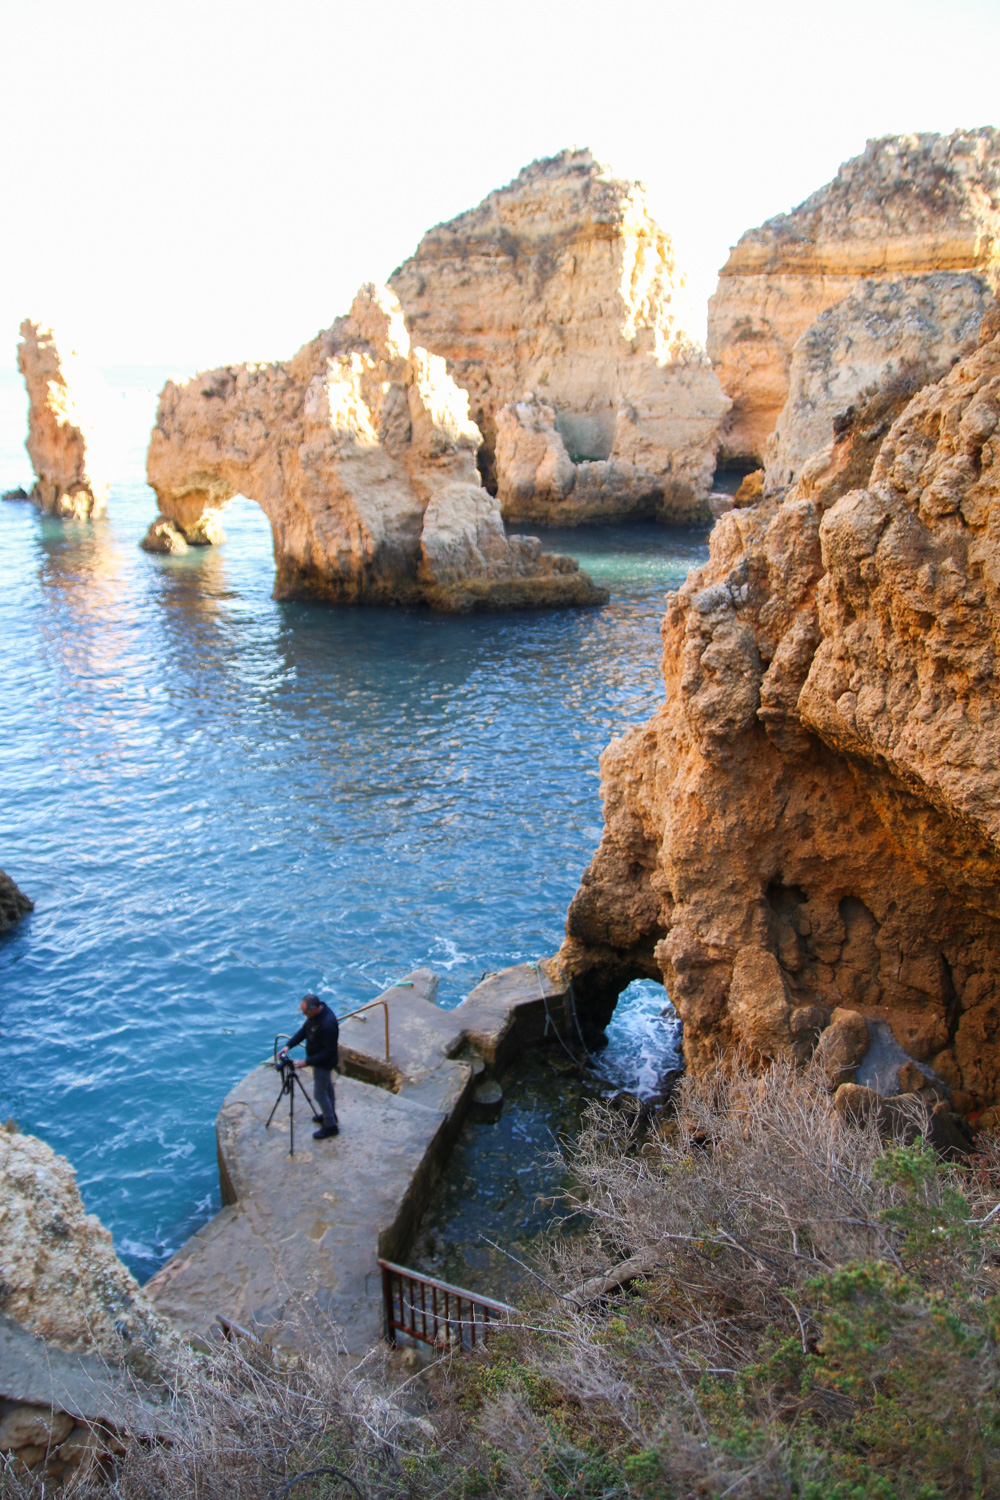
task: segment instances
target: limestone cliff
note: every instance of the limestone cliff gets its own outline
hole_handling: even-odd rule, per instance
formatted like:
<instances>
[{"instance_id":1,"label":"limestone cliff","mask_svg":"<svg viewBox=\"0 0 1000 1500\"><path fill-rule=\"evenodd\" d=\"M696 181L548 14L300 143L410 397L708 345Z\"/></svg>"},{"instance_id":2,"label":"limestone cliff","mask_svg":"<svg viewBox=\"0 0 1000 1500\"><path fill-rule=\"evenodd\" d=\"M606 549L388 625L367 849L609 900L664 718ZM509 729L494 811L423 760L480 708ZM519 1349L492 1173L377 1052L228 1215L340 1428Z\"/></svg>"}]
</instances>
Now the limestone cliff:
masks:
<instances>
[{"instance_id":1,"label":"limestone cliff","mask_svg":"<svg viewBox=\"0 0 1000 1500\"><path fill-rule=\"evenodd\" d=\"M238 492L258 501L271 523L276 567L275 598L322 598L339 603L425 603L443 610L594 604L608 598L571 559L543 555L536 539L505 536L498 502L482 486L475 462L481 435L468 415L468 398L448 376L443 359L412 346L398 303L386 289L363 286L349 312L285 363L231 366L204 373L181 385L167 383L161 396L147 459L147 474L161 508L143 545L157 552L218 540L220 510Z\"/></svg>"},{"instance_id":2,"label":"limestone cliff","mask_svg":"<svg viewBox=\"0 0 1000 1500\"><path fill-rule=\"evenodd\" d=\"M4 871L0 870L0 933L4 932L15 925L23 916L33 908L33 903Z\"/></svg>"},{"instance_id":3,"label":"limestone cliff","mask_svg":"<svg viewBox=\"0 0 1000 1500\"><path fill-rule=\"evenodd\" d=\"M100 452L102 389L99 377L72 351L60 352L52 329L26 319L21 325L17 357L18 369L24 378L29 398L29 428L26 445L37 480L30 497L43 512L69 519L88 519L105 511L109 480Z\"/></svg>"},{"instance_id":4,"label":"limestone cliff","mask_svg":"<svg viewBox=\"0 0 1000 1500\"><path fill-rule=\"evenodd\" d=\"M848 296L824 312L798 340L791 356L789 396L765 449L768 488L788 487L810 456L833 441L834 425L868 392L906 382L912 392L943 373L976 346L979 328L987 311L997 304L982 278L968 273L933 273L926 276L862 281Z\"/></svg>"},{"instance_id":5,"label":"limestone cliff","mask_svg":"<svg viewBox=\"0 0 1000 1500\"><path fill-rule=\"evenodd\" d=\"M692 319L670 238L649 215L642 185L616 179L586 151L566 151L526 167L513 182L489 195L479 206L427 232L416 251L389 279L417 339L448 361L450 373L469 394L473 416L486 439L481 464L506 518L563 524L643 516L672 520L706 519L719 423L730 406L702 349L690 331Z\"/></svg>"},{"instance_id":6,"label":"limestone cliff","mask_svg":"<svg viewBox=\"0 0 1000 1500\"><path fill-rule=\"evenodd\" d=\"M995 317L979 349L912 398L884 436L874 437L894 408L880 396L805 466L795 486L725 515L712 532L710 560L670 599L663 627L666 703L648 724L613 742L602 757L605 835L570 909L562 959L590 1022L602 1024L621 985L640 973L662 979L684 1020L687 1063L700 1071L738 1042L765 1056L809 1050L835 1007L852 1006L888 1023L899 1045L945 1080L963 1109L1000 1104L1000 674L1000 332Z\"/></svg>"},{"instance_id":7,"label":"limestone cliff","mask_svg":"<svg viewBox=\"0 0 1000 1500\"><path fill-rule=\"evenodd\" d=\"M9 1127L0 1128L0 1310L37 1337L66 1350L97 1351L113 1361L123 1358L138 1373L152 1373L162 1358L173 1361L179 1357L180 1342L164 1319L154 1310L112 1248L111 1236L95 1216L86 1214L71 1166L43 1141Z\"/></svg>"},{"instance_id":8,"label":"limestone cliff","mask_svg":"<svg viewBox=\"0 0 1000 1500\"><path fill-rule=\"evenodd\" d=\"M762 459L765 443L788 396L789 368L794 344L821 312L846 296L860 279L921 275L941 271L976 270L996 289L1000 265L1000 130L986 128L952 133L893 136L869 141L863 153L842 166L836 177L789 214L782 214L743 235L720 273L718 288L709 305L708 348L733 407L722 433L723 456Z\"/></svg>"}]
</instances>

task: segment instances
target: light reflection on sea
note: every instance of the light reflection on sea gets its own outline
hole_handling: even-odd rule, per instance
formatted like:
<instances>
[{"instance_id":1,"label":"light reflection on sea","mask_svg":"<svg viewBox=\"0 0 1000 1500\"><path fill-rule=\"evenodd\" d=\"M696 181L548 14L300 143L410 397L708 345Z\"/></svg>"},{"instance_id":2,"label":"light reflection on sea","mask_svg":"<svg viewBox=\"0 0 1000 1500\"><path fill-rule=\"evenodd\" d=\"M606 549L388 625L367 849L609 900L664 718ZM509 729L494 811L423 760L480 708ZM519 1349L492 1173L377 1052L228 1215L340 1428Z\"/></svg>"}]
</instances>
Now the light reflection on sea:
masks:
<instances>
[{"instance_id":1,"label":"light reflection on sea","mask_svg":"<svg viewBox=\"0 0 1000 1500\"><path fill-rule=\"evenodd\" d=\"M37 902L31 918L0 943L0 1114L41 1135L76 1166L87 1207L100 1214L135 1273L147 1277L218 1204L213 1119L227 1087L268 1051L274 1031L287 1030L300 994L311 987L347 1009L420 963L439 971L443 1004L456 1004L485 971L556 950L567 906L601 833L597 757L610 737L648 715L661 697L659 622L666 593L706 551L705 532L645 527L545 534L545 546L575 554L613 593L605 610L450 619L423 613L275 604L269 529L257 507L237 500L227 514L225 547L176 559L149 558L136 545L156 507L142 479L142 453L163 372L114 375L111 392L121 406L119 475L105 522L63 526L20 504L0 504L0 626L4 647L0 781L0 863ZM6 375L0 378L0 489L25 482L23 391ZM641 1086L649 1004L614 1025L620 1080Z\"/></svg>"}]
</instances>

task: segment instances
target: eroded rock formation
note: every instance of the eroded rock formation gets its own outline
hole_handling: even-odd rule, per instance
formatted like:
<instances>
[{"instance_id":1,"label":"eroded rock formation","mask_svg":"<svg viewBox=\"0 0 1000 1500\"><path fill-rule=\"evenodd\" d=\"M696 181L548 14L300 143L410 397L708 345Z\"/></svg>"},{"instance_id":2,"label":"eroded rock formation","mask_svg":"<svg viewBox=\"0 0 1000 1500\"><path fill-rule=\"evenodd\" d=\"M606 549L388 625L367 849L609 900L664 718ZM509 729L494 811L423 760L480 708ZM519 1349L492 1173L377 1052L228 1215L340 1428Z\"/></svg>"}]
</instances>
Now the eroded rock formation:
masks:
<instances>
[{"instance_id":1,"label":"eroded rock formation","mask_svg":"<svg viewBox=\"0 0 1000 1500\"><path fill-rule=\"evenodd\" d=\"M16 884L4 871L0 870L0 934L12 927L33 908L33 901L20 890Z\"/></svg>"},{"instance_id":2,"label":"eroded rock formation","mask_svg":"<svg viewBox=\"0 0 1000 1500\"><path fill-rule=\"evenodd\" d=\"M765 443L788 396L790 363L794 344L821 312L846 296L861 279L921 275L942 271L976 270L996 289L1000 263L1000 130L986 128L943 135L927 134L886 137L868 142L862 154L843 165L835 178L789 214L782 214L743 235L722 269L717 291L709 305L708 350L734 406L722 430L723 457L761 460Z\"/></svg>"},{"instance_id":3,"label":"eroded rock formation","mask_svg":"<svg viewBox=\"0 0 1000 1500\"><path fill-rule=\"evenodd\" d=\"M763 1056L808 1053L836 1007L854 1009L889 1024L898 1045L945 1081L963 1111L1000 1104L1000 677L1000 334L995 316L978 350L912 398L884 437L873 436L893 405L884 395L808 462L791 490L733 510L712 531L710 560L670 600L663 626L666 703L648 724L613 742L601 758L606 832L570 909L562 961L590 1023L602 1025L622 984L641 974L662 979L684 1020L686 1061L700 1071L738 1043Z\"/></svg>"},{"instance_id":4,"label":"eroded rock formation","mask_svg":"<svg viewBox=\"0 0 1000 1500\"><path fill-rule=\"evenodd\" d=\"M52 329L26 319L22 324L16 360L29 394L29 428L26 446L37 479L30 498L46 513L69 519L86 519L104 513L110 481L100 452L101 388L99 378L73 351L60 353Z\"/></svg>"},{"instance_id":5,"label":"eroded rock formation","mask_svg":"<svg viewBox=\"0 0 1000 1500\"><path fill-rule=\"evenodd\" d=\"M322 598L337 603L425 603L442 610L595 604L608 598L571 559L544 555L536 538L505 536L498 501L483 488L475 462L481 434L469 417L467 396L447 375L444 360L412 345L397 301L387 290L369 285L360 290L350 312L284 363L229 367L203 373L182 385L168 383L162 392L147 458L147 475L161 506L144 544L151 551L174 551L219 539L221 509L238 492L258 501L271 523L276 567L275 598Z\"/></svg>"},{"instance_id":6,"label":"eroded rock formation","mask_svg":"<svg viewBox=\"0 0 1000 1500\"><path fill-rule=\"evenodd\" d=\"M180 1340L149 1302L114 1252L110 1233L83 1206L72 1167L46 1144L9 1126L0 1130L0 1283L3 1312L35 1336L64 1350L98 1352L115 1362L123 1358L137 1373L148 1374L159 1368L161 1360L176 1361L180 1356Z\"/></svg>"},{"instance_id":7,"label":"eroded rock formation","mask_svg":"<svg viewBox=\"0 0 1000 1500\"><path fill-rule=\"evenodd\" d=\"M490 194L479 206L427 232L414 255L389 278L416 339L447 360L450 373L470 395L472 413L485 438L482 467L508 519L564 524L642 516L674 520L706 519L719 424L729 404L699 342L690 333L691 316L671 240L649 215L641 185L616 179L586 151L566 151L526 167L512 183Z\"/></svg>"},{"instance_id":8,"label":"eroded rock formation","mask_svg":"<svg viewBox=\"0 0 1000 1500\"><path fill-rule=\"evenodd\" d=\"M810 456L833 441L834 424L868 392L905 386L911 393L942 374L976 347L979 328L994 299L982 278L966 273L934 273L926 276L861 282L848 296L824 312L798 340L791 356L789 396L765 449L768 488L788 488Z\"/></svg>"}]
</instances>

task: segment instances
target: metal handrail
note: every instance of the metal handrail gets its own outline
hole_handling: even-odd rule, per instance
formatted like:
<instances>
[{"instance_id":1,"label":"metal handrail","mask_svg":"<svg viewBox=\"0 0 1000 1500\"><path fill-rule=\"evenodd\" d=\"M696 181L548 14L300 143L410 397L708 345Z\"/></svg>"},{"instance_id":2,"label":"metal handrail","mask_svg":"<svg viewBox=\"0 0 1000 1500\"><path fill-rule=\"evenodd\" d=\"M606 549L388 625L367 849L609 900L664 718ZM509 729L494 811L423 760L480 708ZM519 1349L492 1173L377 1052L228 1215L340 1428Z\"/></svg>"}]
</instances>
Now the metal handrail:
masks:
<instances>
[{"instance_id":1,"label":"metal handrail","mask_svg":"<svg viewBox=\"0 0 1000 1500\"><path fill-rule=\"evenodd\" d=\"M456 1330L458 1346L463 1347L467 1336L469 1348L475 1347L478 1333L481 1341L485 1343L491 1323L501 1317L515 1315L517 1310L509 1305L380 1258L378 1264L382 1272L387 1341L395 1346L397 1331L439 1349L454 1341ZM404 1282L408 1292L408 1301L404 1301ZM463 1303L467 1304L468 1314L463 1316ZM431 1293L429 1307L427 1291Z\"/></svg>"},{"instance_id":2,"label":"metal handrail","mask_svg":"<svg viewBox=\"0 0 1000 1500\"><path fill-rule=\"evenodd\" d=\"M384 1008L385 1032L385 1057L388 1062L390 1058L389 1019L389 1012L387 1002L382 998L368 1003L351 1012L337 1019L341 1023L366 1011L380 1005Z\"/></svg>"}]
</instances>

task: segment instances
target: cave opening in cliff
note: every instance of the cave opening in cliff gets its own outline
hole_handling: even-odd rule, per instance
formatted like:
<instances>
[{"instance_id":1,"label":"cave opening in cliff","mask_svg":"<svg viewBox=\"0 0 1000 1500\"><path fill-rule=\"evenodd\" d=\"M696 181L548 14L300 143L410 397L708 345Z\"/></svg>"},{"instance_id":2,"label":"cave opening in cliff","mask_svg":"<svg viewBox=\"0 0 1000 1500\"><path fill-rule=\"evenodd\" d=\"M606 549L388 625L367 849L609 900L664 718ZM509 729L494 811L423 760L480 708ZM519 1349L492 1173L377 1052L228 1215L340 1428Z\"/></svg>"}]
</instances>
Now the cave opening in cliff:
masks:
<instances>
[{"instance_id":1,"label":"cave opening in cliff","mask_svg":"<svg viewBox=\"0 0 1000 1500\"><path fill-rule=\"evenodd\" d=\"M646 977L631 979L618 994L613 1013L604 1033L602 1049L596 1060L598 1070L618 1088L644 1102L652 1102L667 1097L672 1082L683 1069L682 1023L662 983Z\"/></svg>"},{"instance_id":2,"label":"cave opening in cliff","mask_svg":"<svg viewBox=\"0 0 1000 1500\"><path fill-rule=\"evenodd\" d=\"M758 460L752 456L746 457L735 456L726 458L716 469L712 481L712 491L724 494L735 494L747 475L758 470L761 466Z\"/></svg>"}]
</instances>

